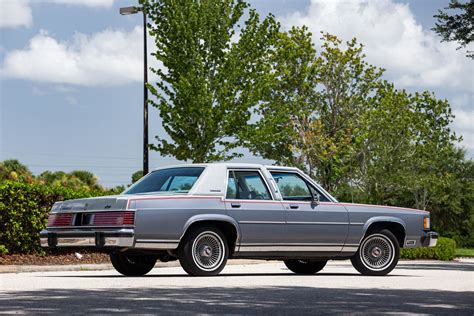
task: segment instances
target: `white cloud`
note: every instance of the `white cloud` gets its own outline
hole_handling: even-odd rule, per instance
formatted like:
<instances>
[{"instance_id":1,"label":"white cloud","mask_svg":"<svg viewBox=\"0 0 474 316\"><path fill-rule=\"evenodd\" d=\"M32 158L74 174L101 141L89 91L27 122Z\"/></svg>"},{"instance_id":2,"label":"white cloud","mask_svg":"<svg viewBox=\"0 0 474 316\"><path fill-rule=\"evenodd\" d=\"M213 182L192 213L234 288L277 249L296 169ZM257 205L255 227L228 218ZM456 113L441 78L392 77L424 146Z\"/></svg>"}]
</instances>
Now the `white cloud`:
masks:
<instances>
[{"instance_id":1,"label":"white cloud","mask_svg":"<svg viewBox=\"0 0 474 316\"><path fill-rule=\"evenodd\" d=\"M95 8L100 7L109 8L113 6L115 0L38 0L35 1L31 0L0 0L0 28L5 27L30 27L33 22L31 4L45 4L72 5L91 7Z\"/></svg>"},{"instance_id":2,"label":"white cloud","mask_svg":"<svg viewBox=\"0 0 474 316\"><path fill-rule=\"evenodd\" d=\"M110 7L114 4L114 0L44 0L44 2L47 2L57 4L77 5L81 5L91 7Z\"/></svg>"},{"instance_id":3,"label":"white cloud","mask_svg":"<svg viewBox=\"0 0 474 316\"><path fill-rule=\"evenodd\" d=\"M320 36L320 31L325 31L337 35L345 41L355 37L365 45L365 51L368 61L376 65L387 69L386 76L394 81L400 87L415 87L419 88L446 87L458 90L471 91L474 85L474 64L471 59L465 57L465 50L456 50L457 43L440 43L439 37L430 30L425 30L416 20L408 5L387 0L370 1L322 1L312 0L307 12L297 12L282 18L282 23L287 29L293 25L307 25L312 32L316 43Z\"/></svg>"},{"instance_id":4,"label":"white cloud","mask_svg":"<svg viewBox=\"0 0 474 316\"><path fill-rule=\"evenodd\" d=\"M42 31L31 39L28 46L24 49L11 51L6 54L1 69L2 77L24 79L35 81L86 86L103 85L115 85L142 81L143 58L142 54L143 50L142 44L143 27L136 27L128 32L107 29L89 36L81 33L76 33L71 41L58 41L46 31ZM153 51L153 47L149 47L150 51Z\"/></svg>"},{"instance_id":5,"label":"white cloud","mask_svg":"<svg viewBox=\"0 0 474 316\"><path fill-rule=\"evenodd\" d=\"M461 134L463 138L461 145L467 149L469 157L474 158L474 93L465 93L454 97L452 103L454 108L453 113L455 117L453 124L453 128L460 136Z\"/></svg>"},{"instance_id":6,"label":"white cloud","mask_svg":"<svg viewBox=\"0 0 474 316\"><path fill-rule=\"evenodd\" d=\"M462 110L458 109L453 112L456 118L456 119L454 123L455 128L462 130L469 131L474 133L474 109L470 110Z\"/></svg>"},{"instance_id":7,"label":"white cloud","mask_svg":"<svg viewBox=\"0 0 474 316\"><path fill-rule=\"evenodd\" d=\"M32 15L30 6L26 0L2 0L0 3L0 27L19 27L23 26L27 27L31 26L32 22Z\"/></svg>"}]
</instances>

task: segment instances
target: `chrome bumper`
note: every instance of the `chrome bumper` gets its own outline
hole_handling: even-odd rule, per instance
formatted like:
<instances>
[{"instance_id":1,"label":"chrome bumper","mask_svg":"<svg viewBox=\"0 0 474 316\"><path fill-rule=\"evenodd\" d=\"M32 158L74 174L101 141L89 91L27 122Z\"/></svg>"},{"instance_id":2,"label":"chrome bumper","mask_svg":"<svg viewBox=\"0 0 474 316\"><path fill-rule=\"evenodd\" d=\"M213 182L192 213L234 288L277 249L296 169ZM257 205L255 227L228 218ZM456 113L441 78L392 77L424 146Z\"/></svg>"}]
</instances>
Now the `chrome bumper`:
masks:
<instances>
[{"instance_id":1,"label":"chrome bumper","mask_svg":"<svg viewBox=\"0 0 474 316\"><path fill-rule=\"evenodd\" d=\"M435 247L437 243L438 237L438 233L437 233L433 231L428 231L430 232L426 232L425 236L423 236L421 241L423 247Z\"/></svg>"},{"instance_id":2,"label":"chrome bumper","mask_svg":"<svg viewBox=\"0 0 474 316\"><path fill-rule=\"evenodd\" d=\"M132 247L134 244L134 229L117 229L119 230L95 231L80 231L76 230L58 231L44 230L40 232L40 243L42 247L52 247L50 248L59 247Z\"/></svg>"}]
</instances>

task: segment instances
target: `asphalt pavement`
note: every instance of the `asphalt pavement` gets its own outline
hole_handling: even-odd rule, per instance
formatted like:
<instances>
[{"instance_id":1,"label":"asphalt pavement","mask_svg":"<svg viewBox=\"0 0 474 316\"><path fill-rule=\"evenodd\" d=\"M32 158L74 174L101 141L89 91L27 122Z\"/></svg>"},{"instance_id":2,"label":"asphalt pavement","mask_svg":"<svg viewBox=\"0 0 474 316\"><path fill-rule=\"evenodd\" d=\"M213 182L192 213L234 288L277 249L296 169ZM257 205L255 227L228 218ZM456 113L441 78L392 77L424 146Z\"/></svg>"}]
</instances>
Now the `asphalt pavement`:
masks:
<instances>
[{"instance_id":1,"label":"asphalt pavement","mask_svg":"<svg viewBox=\"0 0 474 316\"><path fill-rule=\"evenodd\" d=\"M157 267L144 277L123 277L113 270L89 271L67 271L0 274L0 314L108 314L112 313L129 314L282 314L292 315L309 314L315 315L324 314L415 314L474 315L474 261L468 260L459 262L415 261L401 261L392 273L384 277L369 277L358 274L348 261L331 261L320 273L310 276L300 276L292 273L280 262L265 262L261 264L228 265L218 277L190 277L179 267Z\"/></svg>"}]
</instances>

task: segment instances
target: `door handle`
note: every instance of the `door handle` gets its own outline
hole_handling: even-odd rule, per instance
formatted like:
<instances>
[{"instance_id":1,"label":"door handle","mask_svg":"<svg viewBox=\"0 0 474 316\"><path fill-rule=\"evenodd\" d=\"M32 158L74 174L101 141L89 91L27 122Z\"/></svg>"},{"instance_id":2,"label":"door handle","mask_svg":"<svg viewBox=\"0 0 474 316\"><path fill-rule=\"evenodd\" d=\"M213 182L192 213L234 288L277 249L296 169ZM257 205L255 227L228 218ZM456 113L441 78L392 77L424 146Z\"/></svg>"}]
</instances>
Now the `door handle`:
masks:
<instances>
[{"instance_id":1,"label":"door handle","mask_svg":"<svg viewBox=\"0 0 474 316\"><path fill-rule=\"evenodd\" d=\"M299 205L292 204L288 205L290 206L290 209L299 209Z\"/></svg>"},{"instance_id":2,"label":"door handle","mask_svg":"<svg viewBox=\"0 0 474 316\"><path fill-rule=\"evenodd\" d=\"M234 208L240 208L241 206L241 204L239 203L231 203L231 207Z\"/></svg>"}]
</instances>

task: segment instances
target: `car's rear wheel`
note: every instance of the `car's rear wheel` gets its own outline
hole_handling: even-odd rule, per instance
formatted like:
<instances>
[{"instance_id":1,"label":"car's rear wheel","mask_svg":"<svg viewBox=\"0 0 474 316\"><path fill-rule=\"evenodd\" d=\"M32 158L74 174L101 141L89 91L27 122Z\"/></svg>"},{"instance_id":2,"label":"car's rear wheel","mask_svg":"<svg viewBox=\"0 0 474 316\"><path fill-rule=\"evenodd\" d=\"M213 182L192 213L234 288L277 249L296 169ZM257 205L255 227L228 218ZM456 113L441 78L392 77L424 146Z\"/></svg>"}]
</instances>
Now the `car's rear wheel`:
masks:
<instances>
[{"instance_id":1,"label":"car's rear wheel","mask_svg":"<svg viewBox=\"0 0 474 316\"><path fill-rule=\"evenodd\" d=\"M211 276L219 274L225 266L229 253L227 242L225 236L218 228L210 226L194 227L186 234L182 243L178 249L178 258L183 269L189 274L195 276Z\"/></svg>"},{"instance_id":2,"label":"car's rear wheel","mask_svg":"<svg viewBox=\"0 0 474 316\"><path fill-rule=\"evenodd\" d=\"M387 274L393 270L398 263L400 252L400 247L396 238L391 231L384 229L384 230L369 232L364 238L356 254L351 259L352 264L357 271L364 275L375 276L382 276Z\"/></svg>"},{"instance_id":3,"label":"car's rear wheel","mask_svg":"<svg viewBox=\"0 0 474 316\"><path fill-rule=\"evenodd\" d=\"M112 253L111 252L110 257L112 264L117 271L122 274L126 276L141 276L146 274L153 269L157 259L153 256L136 254Z\"/></svg>"},{"instance_id":4,"label":"car's rear wheel","mask_svg":"<svg viewBox=\"0 0 474 316\"><path fill-rule=\"evenodd\" d=\"M302 260L285 260L284 263L288 269L297 274L303 274L307 275L314 274L318 272L324 268L327 262L327 261Z\"/></svg>"}]
</instances>

